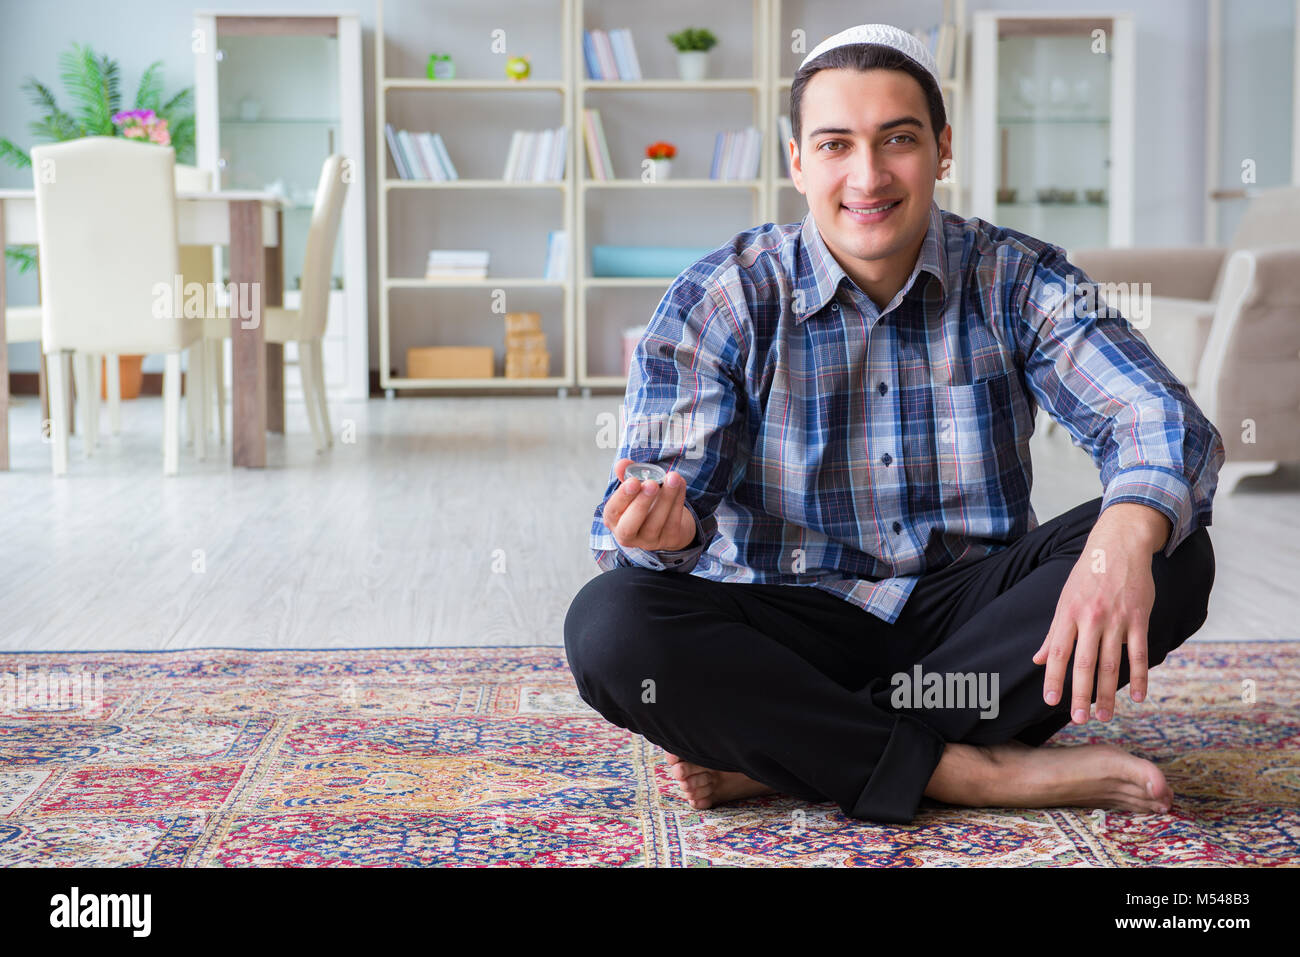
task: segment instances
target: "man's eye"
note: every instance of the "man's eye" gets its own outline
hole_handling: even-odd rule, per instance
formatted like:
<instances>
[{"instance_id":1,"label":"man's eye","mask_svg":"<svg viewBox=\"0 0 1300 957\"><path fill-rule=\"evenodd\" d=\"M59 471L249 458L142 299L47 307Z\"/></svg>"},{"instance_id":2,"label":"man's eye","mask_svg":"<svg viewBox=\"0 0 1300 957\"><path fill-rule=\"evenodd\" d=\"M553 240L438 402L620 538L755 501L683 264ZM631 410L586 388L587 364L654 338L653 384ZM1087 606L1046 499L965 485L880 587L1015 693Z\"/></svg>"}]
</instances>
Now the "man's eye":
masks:
<instances>
[{"instance_id":1,"label":"man's eye","mask_svg":"<svg viewBox=\"0 0 1300 957\"><path fill-rule=\"evenodd\" d=\"M899 134L891 138L890 142L897 140L903 140L913 142L916 140L909 134Z\"/></svg>"},{"instance_id":2,"label":"man's eye","mask_svg":"<svg viewBox=\"0 0 1300 957\"><path fill-rule=\"evenodd\" d=\"M819 146L820 150L829 145L844 145L837 141L827 141Z\"/></svg>"}]
</instances>

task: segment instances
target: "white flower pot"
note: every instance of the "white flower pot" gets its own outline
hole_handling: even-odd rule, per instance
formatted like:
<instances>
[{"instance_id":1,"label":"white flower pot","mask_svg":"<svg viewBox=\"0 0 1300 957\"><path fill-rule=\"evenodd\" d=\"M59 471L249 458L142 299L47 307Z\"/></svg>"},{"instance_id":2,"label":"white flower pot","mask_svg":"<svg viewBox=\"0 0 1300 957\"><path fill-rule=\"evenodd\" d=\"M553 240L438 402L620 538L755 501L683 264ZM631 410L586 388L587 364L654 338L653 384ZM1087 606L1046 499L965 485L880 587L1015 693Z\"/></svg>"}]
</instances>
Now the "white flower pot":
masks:
<instances>
[{"instance_id":1,"label":"white flower pot","mask_svg":"<svg viewBox=\"0 0 1300 957\"><path fill-rule=\"evenodd\" d=\"M678 51L678 65L680 78L684 81L697 82L705 79L707 73L708 51Z\"/></svg>"},{"instance_id":2,"label":"white flower pot","mask_svg":"<svg viewBox=\"0 0 1300 957\"><path fill-rule=\"evenodd\" d=\"M672 159L652 159L650 168L652 172L653 181L657 182L669 179L671 171Z\"/></svg>"}]
</instances>

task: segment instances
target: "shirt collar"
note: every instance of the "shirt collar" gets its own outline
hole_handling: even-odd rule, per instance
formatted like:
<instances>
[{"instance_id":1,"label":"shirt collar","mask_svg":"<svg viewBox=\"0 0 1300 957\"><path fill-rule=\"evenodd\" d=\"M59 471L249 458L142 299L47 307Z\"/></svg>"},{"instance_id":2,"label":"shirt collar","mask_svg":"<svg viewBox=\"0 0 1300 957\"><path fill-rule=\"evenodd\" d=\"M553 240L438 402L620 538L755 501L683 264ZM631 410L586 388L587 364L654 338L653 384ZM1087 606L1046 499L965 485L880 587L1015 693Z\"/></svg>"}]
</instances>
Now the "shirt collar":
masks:
<instances>
[{"instance_id":1,"label":"shirt collar","mask_svg":"<svg viewBox=\"0 0 1300 957\"><path fill-rule=\"evenodd\" d=\"M793 315L796 325L815 314L834 298L842 280L850 278L826 246L810 210L802 222L800 249L795 258L796 270L795 283L796 297ZM905 294L914 283L919 272L923 270L937 277L945 296L948 288L946 244L941 210L932 198L928 227L915 267L901 291ZM803 310L796 308L801 299Z\"/></svg>"}]
</instances>

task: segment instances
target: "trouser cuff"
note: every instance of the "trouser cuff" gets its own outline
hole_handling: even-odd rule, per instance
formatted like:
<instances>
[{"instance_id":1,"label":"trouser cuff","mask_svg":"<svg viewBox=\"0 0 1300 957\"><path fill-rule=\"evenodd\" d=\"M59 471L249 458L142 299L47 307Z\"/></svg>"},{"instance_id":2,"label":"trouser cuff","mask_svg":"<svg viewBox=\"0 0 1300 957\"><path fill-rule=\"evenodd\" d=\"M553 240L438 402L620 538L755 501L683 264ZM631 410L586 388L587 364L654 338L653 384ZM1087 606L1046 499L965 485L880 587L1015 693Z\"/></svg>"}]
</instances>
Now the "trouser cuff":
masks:
<instances>
[{"instance_id":1,"label":"trouser cuff","mask_svg":"<svg viewBox=\"0 0 1300 957\"><path fill-rule=\"evenodd\" d=\"M939 733L910 715L898 714L883 754L849 814L853 817L887 823L909 823L913 820L926 787L943 754L945 742Z\"/></svg>"}]
</instances>

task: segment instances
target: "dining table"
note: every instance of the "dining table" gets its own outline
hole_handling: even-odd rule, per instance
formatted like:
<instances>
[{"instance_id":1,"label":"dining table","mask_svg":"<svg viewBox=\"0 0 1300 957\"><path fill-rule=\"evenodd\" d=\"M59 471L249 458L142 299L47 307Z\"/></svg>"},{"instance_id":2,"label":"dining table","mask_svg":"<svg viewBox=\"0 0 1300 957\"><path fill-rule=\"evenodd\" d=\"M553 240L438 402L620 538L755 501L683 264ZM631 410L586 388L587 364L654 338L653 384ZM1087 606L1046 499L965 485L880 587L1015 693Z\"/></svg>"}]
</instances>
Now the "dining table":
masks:
<instances>
[{"instance_id":1,"label":"dining table","mask_svg":"<svg viewBox=\"0 0 1300 957\"><path fill-rule=\"evenodd\" d=\"M266 432L284 432L283 345L266 342L261 314L267 306L283 306L283 197L276 193L246 190L222 190L203 192L177 191L177 245L228 246L230 290L261 290L261 296L230 295L231 351L231 453L233 466L257 468L266 467ZM28 189L0 189L0 250L16 245L38 245L35 191ZM9 470L9 418L10 392L5 333L6 292L4 267L0 263L0 470Z\"/></svg>"}]
</instances>

